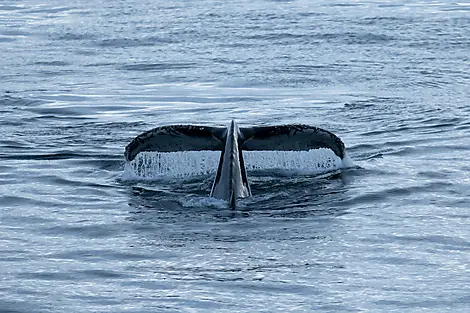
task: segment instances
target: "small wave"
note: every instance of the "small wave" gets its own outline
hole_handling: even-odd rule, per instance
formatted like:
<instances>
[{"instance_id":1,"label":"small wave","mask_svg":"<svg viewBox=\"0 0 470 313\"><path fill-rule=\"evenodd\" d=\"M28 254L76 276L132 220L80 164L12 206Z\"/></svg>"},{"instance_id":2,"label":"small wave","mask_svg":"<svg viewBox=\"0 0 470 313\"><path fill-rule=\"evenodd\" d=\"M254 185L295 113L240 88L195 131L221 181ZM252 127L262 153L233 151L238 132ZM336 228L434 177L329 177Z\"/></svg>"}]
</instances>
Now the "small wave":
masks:
<instances>
[{"instance_id":1,"label":"small wave","mask_svg":"<svg viewBox=\"0 0 470 313\"><path fill-rule=\"evenodd\" d=\"M332 3L328 5L331 7L355 7L364 6L367 4L363 3L347 3L343 2L341 3Z\"/></svg>"},{"instance_id":2,"label":"small wave","mask_svg":"<svg viewBox=\"0 0 470 313\"><path fill-rule=\"evenodd\" d=\"M91 33L83 32L85 33L80 33L72 32L68 31L68 32L57 34L50 34L49 37L54 40L63 41L61 40L68 41L72 41L91 40L96 40L96 35Z\"/></svg>"},{"instance_id":3,"label":"small wave","mask_svg":"<svg viewBox=\"0 0 470 313\"><path fill-rule=\"evenodd\" d=\"M0 5L0 11L12 11L23 10L26 8L22 5Z\"/></svg>"},{"instance_id":4,"label":"small wave","mask_svg":"<svg viewBox=\"0 0 470 313\"><path fill-rule=\"evenodd\" d=\"M64 7L54 7L50 8L42 7L38 7L36 8L27 10L27 13L40 14L55 14L69 11L73 9L74 8Z\"/></svg>"},{"instance_id":5,"label":"small wave","mask_svg":"<svg viewBox=\"0 0 470 313\"><path fill-rule=\"evenodd\" d=\"M414 22L413 18L409 17L389 16L375 16L373 17L366 17L358 21L359 24L368 25L383 25L388 23L392 24L401 23L406 24L410 24ZM385 7L401 7L405 5L400 4L389 4L387 5L383 4L385 5L380 5L378 6Z\"/></svg>"},{"instance_id":6,"label":"small wave","mask_svg":"<svg viewBox=\"0 0 470 313\"><path fill-rule=\"evenodd\" d=\"M124 70L133 71L165 71L170 70L185 69L194 68L198 65L195 63L138 63L136 64L131 64L122 66L123 71Z\"/></svg>"},{"instance_id":7,"label":"small wave","mask_svg":"<svg viewBox=\"0 0 470 313\"><path fill-rule=\"evenodd\" d=\"M188 197L184 197L180 198L178 202L180 202L183 207L193 208L197 208L201 207L210 208L223 209L228 207L228 205L227 201L206 196L207 197L193 196L186 196Z\"/></svg>"},{"instance_id":8,"label":"small wave","mask_svg":"<svg viewBox=\"0 0 470 313\"><path fill-rule=\"evenodd\" d=\"M0 158L2 159L23 160L53 160L68 159L83 158L87 158L91 157L89 155L73 153L60 153L38 154L28 154L24 153L26 154L8 154L4 155L0 154Z\"/></svg>"},{"instance_id":9,"label":"small wave","mask_svg":"<svg viewBox=\"0 0 470 313\"><path fill-rule=\"evenodd\" d=\"M356 101L345 103L344 106L349 109L364 109L368 110L371 107L381 107L386 106L397 105L405 103L405 99L401 97L370 97L372 98L358 100Z\"/></svg>"},{"instance_id":10,"label":"small wave","mask_svg":"<svg viewBox=\"0 0 470 313\"><path fill-rule=\"evenodd\" d=\"M13 106L21 108L23 107L37 105L47 103L47 101L35 99L32 99L20 97L11 96L7 94L6 94L0 97L0 104L2 107L9 106Z\"/></svg>"},{"instance_id":11,"label":"small wave","mask_svg":"<svg viewBox=\"0 0 470 313\"><path fill-rule=\"evenodd\" d=\"M390 239L409 242L415 242L432 243L437 244L436 247L440 249L447 250L470 251L470 242L462 238L458 238L449 236L441 235L418 235L414 236L408 235L410 236L402 235L389 235Z\"/></svg>"},{"instance_id":12,"label":"small wave","mask_svg":"<svg viewBox=\"0 0 470 313\"><path fill-rule=\"evenodd\" d=\"M70 63L62 61L38 61L31 64L37 65L52 66L66 66L71 65Z\"/></svg>"},{"instance_id":13,"label":"small wave","mask_svg":"<svg viewBox=\"0 0 470 313\"><path fill-rule=\"evenodd\" d=\"M378 201L382 202L386 199L394 198L399 199L412 196L414 197L418 197L418 195L433 192L438 192L444 188L452 186L452 184L444 182L435 182L433 183L424 183L419 185L415 185L403 187L391 187L386 189L375 191L364 192L342 202L340 205L349 207L355 205L360 205L368 203L373 203ZM387 175L389 173L384 173Z\"/></svg>"},{"instance_id":14,"label":"small wave","mask_svg":"<svg viewBox=\"0 0 470 313\"><path fill-rule=\"evenodd\" d=\"M66 235L74 237L100 238L105 238L114 236L122 231L120 227L114 224L82 224L80 225L58 225L51 227L44 228L40 231L45 234L57 234Z\"/></svg>"},{"instance_id":15,"label":"small wave","mask_svg":"<svg viewBox=\"0 0 470 313\"><path fill-rule=\"evenodd\" d=\"M4 36L0 36L0 42L12 42L17 40L18 39L10 37Z\"/></svg>"},{"instance_id":16,"label":"small wave","mask_svg":"<svg viewBox=\"0 0 470 313\"><path fill-rule=\"evenodd\" d=\"M307 35L292 33L287 33L283 32L285 33L278 33L258 34L254 34L245 36L244 39L253 40L264 40L268 41L279 40L285 40L292 39L297 40L299 39L308 37Z\"/></svg>"},{"instance_id":17,"label":"small wave","mask_svg":"<svg viewBox=\"0 0 470 313\"><path fill-rule=\"evenodd\" d=\"M288 198L290 194L288 192L284 191L278 191L280 192L273 193L269 193L265 194L261 193L256 195L254 195L242 203L243 206L256 205L259 207L262 207L261 203L269 203L271 208L272 208L273 199L274 200L282 198Z\"/></svg>"},{"instance_id":18,"label":"small wave","mask_svg":"<svg viewBox=\"0 0 470 313\"><path fill-rule=\"evenodd\" d=\"M146 38L115 38L102 40L97 42L97 45L101 47L119 48L123 48L145 46L152 46L164 44L175 43L176 41L172 39L168 38L152 37Z\"/></svg>"}]
</instances>

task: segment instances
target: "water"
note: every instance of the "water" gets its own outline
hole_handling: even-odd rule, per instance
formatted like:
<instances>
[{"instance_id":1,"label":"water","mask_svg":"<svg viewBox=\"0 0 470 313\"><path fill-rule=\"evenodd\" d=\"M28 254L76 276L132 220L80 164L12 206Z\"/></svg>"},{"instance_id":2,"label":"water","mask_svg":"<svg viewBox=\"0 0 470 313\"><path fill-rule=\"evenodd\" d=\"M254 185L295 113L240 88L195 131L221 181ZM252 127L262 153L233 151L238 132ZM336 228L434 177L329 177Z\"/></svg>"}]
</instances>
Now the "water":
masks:
<instances>
[{"instance_id":1,"label":"water","mask_svg":"<svg viewBox=\"0 0 470 313\"><path fill-rule=\"evenodd\" d=\"M86 1L76 2L28 0L24 1L3 0L0 5L0 292L0 312L359 312L466 312L470 302L470 187L468 154L470 150L470 4L465 1L264 1ZM343 139L355 166L330 176L254 169L249 174L254 197L242 201L239 210L230 212L222 202L207 197L213 177L208 175L161 180L124 180L124 147L139 133L157 126L175 123L226 125L234 117L241 126L304 123L328 129Z\"/></svg>"}]
</instances>

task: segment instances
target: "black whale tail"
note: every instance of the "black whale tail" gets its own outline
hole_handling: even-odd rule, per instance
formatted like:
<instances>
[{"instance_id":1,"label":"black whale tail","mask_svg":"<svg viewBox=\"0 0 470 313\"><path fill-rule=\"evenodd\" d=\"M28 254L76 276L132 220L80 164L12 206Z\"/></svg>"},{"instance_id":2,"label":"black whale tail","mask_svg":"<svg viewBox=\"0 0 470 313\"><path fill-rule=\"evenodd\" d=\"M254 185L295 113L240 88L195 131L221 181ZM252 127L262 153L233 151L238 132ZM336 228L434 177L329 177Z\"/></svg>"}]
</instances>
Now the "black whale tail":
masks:
<instances>
[{"instance_id":1,"label":"black whale tail","mask_svg":"<svg viewBox=\"0 0 470 313\"><path fill-rule=\"evenodd\" d=\"M272 151L307 151L313 149L326 148L331 150L339 157L343 159L345 155L345 147L341 139L334 134L326 130L313 126L297 124L289 125L267 126L239 128L239 146L241 150L250 151L259 151L263 150ZM224 151L227 128L223 127L215 127L188 125L169 125L155 128L141 134L135 138L126 146L124 155L127 161L132 161L142 151L164 152L193 151L200 151L204 150L215 151Z\"/></svg>"},{"instance_id":2,"label":"black whale tail","mask_svg":"<svg viewBox=\"0 0 470 313\"><path fill-rule=\"evenodd\" d=\"M229 128L187 125L174 125L158 127L141 134L131 141L126 148L124 154L127 161L131 161L142 151L168 152L214 150L212 151L222 151L217 172L210 196L229 201L230 207L235 208L237 198L249 197L251 193L246 173L242 151L307 151L313 149L325 148L330 149L342 160L345 156L345 147L340 138L328 131L312 126L295 124L290 125L253 127L239 128L233 120Z\"/></svg>"}]
</instances>

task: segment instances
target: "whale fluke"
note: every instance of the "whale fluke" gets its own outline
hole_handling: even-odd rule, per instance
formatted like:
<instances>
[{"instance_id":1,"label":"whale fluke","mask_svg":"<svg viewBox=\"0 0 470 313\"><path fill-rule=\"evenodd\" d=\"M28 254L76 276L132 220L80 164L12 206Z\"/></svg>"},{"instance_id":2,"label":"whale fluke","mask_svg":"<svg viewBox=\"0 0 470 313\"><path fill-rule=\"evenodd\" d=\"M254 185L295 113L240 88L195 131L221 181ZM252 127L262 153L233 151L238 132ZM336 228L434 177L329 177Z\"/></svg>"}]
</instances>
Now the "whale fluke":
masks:
<instances>
[{"instance_id":1,"label":"whale fluke","mask_svg":"<svg viewBox=\"0 0 470 313\"><path fill-rule=\"evenodd\" d=\"M233 120L228 128L190 125L174 125L158 127L143 133L131 141L127 146L124 154L127 161L132 161L138 153L145 151L166 152L189 151L200 151L204 150L221 151L221 155L216 176L211 192L211 196L229 201L230 205L235 208L236 198L246 197L251 195L245 169L242 151L262 151L304 151L322 148L330 149L342 160L345 156L345 146L339 137L329 131L313 126L297 124L274 126L246 127L240 128Z\"/></svg>"}]
</instances>

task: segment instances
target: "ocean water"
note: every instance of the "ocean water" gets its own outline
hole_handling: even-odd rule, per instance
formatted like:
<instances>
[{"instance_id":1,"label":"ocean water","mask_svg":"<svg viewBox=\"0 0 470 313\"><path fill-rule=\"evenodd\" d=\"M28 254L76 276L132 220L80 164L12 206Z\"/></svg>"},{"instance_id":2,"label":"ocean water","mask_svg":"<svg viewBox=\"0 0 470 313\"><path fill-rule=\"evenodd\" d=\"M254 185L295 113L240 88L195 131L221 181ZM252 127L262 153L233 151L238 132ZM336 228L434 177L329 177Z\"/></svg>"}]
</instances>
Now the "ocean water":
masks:
<instances>
[{"instance_id":1,"label":"ocean water","mask_svg":"<svg viewBox=\"0 0 470 313\"><path fill-rule=\"evenodd\" d=\"M458 312L468 312L470 293L470 10L469 1L289 0L112 1L2 0L0 10L0 312ZM197 175L148 179L131 179L125 176L124 147L137 135L156 126L178 123L224 126L233 118L242 126L304 123L328 129L343 139L354 166L326 174L251 166L249 174L253 197L242 200L238 211L229 210L223 202L208 198L214 174L199 161L190 163ZM170 158L173 168L184 169L177 159Z\"/></svg>"}]
</instances>

